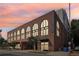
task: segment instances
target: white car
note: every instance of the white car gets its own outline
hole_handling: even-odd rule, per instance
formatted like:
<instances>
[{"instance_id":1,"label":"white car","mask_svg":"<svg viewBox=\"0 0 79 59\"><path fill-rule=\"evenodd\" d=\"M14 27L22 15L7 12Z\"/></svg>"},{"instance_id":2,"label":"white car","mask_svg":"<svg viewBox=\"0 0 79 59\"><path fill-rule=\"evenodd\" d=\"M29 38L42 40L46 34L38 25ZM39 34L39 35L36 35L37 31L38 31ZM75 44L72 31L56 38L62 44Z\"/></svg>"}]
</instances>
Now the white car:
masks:
<instances>
[{"instance_id":1,"label":"white car","mask_svg":"<svg viewBox=\"0 0 79 59\"><path fill-rule=\"evenodd\" d=\"M76 46L78 47L74 47L76 48L73 50L78 51L79 51L79 46Z\"/></svg>"}]
</instances>

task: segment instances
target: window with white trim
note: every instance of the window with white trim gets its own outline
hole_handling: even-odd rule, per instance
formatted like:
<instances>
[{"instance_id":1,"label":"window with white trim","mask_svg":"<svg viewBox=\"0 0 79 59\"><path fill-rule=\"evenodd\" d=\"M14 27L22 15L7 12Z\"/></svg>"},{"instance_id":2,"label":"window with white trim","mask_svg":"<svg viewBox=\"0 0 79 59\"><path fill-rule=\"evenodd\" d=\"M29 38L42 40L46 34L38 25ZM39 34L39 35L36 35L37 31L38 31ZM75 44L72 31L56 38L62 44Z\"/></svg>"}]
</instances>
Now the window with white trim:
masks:
<instances>
[{"instance_id":1,"label":"window with white trim","mask_svg":"<svg viewBox=\"0 0 79 59\"><path fill-rule=\"evenodd\" d=\"M59 36L59 22L57 20L56 27L56 35Z\"/></svg>"},{"instance_id":2,"label":"window with white trim","mask_svg":"<svg viewBox=\"0 0 79 59\"><path fill-rule=\"evenodd\" d=\"M21 33L21 39L25 39L25 30L26 29L22 28Z\"/></svg>"},{"instance_id":3,"label":"window with white trim","mask_svg":"<svg viewBox=\"0 0 79 59\"><path fill-rule=\"evenodd\" d=\"M33 33L32 33L34 37L38 36L38 24L34 24L32 28Z\"/></svg>"},{"instance_id":4,"label":"window with white trim","mask_svg":"<svg viewBox=\"0 0 79 59\"><path fill-rule=\"evenodd\" d=\"M43 20L43 22L41 24L41 35L43 36L44 35L48 35L48 20Z\"/></svg>"},{"instance_id":5,"label":"window with white trim","mask_svg":"<svg viewBox=\"0 0 79 59\"><path fill-rule=\"evenodd\" d=\"M18 30L17 33L17 40L20 40L20 30Z\"/></svg>"},{"instance_id":6,"label":"window with white trim","mask_svg":"<svg viewBox=\"0 0 79 59\"><path fill-rule=\"evenodd\" d=\"M13 31L11 34L11 41L13 41Z\"/></svg>"},{"instance_id":7,"label":"window with white trim","mask_svg":"<svg viewBox=\"0 0 79 59\"><path fill-rule=\"evenodd\" d=\"M14 40L16 40L16 32L14 32Z\"/></svg>"},{"instance_id":8,"label":"window with white trim","mask_svg":"<svg viewBox=\"0 0 79 59\"><path fill-rule=\"evenodd\" d=\"M31 27L29 25L26 29L26 39L29 37L31 37Z\"/></svg>"}]
</instances>

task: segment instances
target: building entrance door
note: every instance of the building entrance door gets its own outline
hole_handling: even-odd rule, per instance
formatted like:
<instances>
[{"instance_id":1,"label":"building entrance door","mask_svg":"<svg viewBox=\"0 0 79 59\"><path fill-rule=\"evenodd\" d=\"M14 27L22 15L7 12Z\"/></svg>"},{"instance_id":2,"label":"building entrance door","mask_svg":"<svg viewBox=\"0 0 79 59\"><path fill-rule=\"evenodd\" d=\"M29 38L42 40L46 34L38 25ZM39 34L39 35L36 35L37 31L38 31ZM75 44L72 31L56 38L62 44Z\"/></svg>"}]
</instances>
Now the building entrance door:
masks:
<instances>
[{"instance_id":1,"label":"building entrance door","mask_svg":"<svg viewBox=\"0 0 79 59\"><path fill-rule=\"evenodd\" d=\"M48 42L41 42L41 51L45 51L48 50Z\"/></svg>"}]
</instances>

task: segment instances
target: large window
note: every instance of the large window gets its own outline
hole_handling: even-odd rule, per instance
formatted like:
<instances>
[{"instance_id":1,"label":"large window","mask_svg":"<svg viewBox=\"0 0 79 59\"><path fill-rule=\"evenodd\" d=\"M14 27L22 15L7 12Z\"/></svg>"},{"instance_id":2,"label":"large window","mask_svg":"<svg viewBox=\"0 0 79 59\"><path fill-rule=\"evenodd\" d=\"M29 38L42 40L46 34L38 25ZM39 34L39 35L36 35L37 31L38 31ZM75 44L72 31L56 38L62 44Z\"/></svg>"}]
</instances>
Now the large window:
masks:
<instances>
[{"instance_id":1,"label":"large window","mask_svg":"<svg viewBox=\"0 0 79 59\"><path fill-rule=\"evenodd\" d=\"M11 34L11 41L13 41L13 31Z\"/></svg>"},{"instance_id":2,"label":"large window","mask_svg":"<svg viewBox=\"0 0 79 59\"><path fill-rule=\"evenodd\" d=\"M14 32L14 40L16 40L16 32Z\"/></svg>"},{"instance_id":3,"label":"large window","mask_svg":"<svg viewBox=\"0 0 79 59\"><path fill-rule=\"evenodd\" d=\"M31 28L28 26L26 30L26 38L31 37Z\"/></svg>"},{"instance_id":4,"label":"large window","mask_svg":"<svg viewBox=\"0 0 79 59\"><path fill-rule=\"evenodd\" d=\"M36 36L38 36L38 24L34 24L32 28L34 38Z\"/></svg>"},{"instance_id":5,"label":"large window","mask_svg":"<svg viewBox=\"0 0 79 59\"><path fill-rule=\"evenodd\" d=\"M10 38L10 32L8 35L8 38Z\"/></svg>"},{"instance_id":6,"label":"large window","mask_svg":"<svg viewBox=\"0 0 79 59\"><path fill-rule=\"evenodd\" d=\"M41 42L41 50L43 51L44 50L48 50L49 49L48 44L50 43L46 42Z\"/></svg>"},{"instance_id":7,"label":"large window","mask_svg":"<svg viewBox=\"0 0 79 59\"><path fill-rule=\"evenodd\" d=\"M48 20L43 20L43 22L41 24L41 35L48 35Z\"/></svg>"},{"instance_id":8,"label":"large window","mask_svg":"<svg viewBox=\"0 0 79 59\"><path fill-rule=\"evenodd\" d=\"M16 36L16 32L14 32L14 36Z\"/></svg>"},{"instance_id":9,"label":"large window","mask_svg":"<svg viewBox=\"0 0 79 59\"><path fill-rule=\"evenodd\" d=\"M21 33L21 39L25 39L25 30L26 29L22 28Z\"/></svg>"},{"instance_id":10,"label":"large window","mask_svg":"<svg viewBox=\"0 0 79 59\"><path fill-rule=\"evenodd\" d=\"M57 21L56 26L57 30L56 28L56 35L59 36L59 22Z\"/></svg>"},{"instance_id":11,"label":"large window","mask_svg":"<svg viewBox=\"0 0 79 59\"><path fill-rule=\"evenodd\" d=\"M13 33L11 33L11 37L13 37Z\"/></svg>"},{"instance_id":12,"label":"large window","mask_svg":"<svg viewBox=\"0 0 79 59\"><path fill-rule=\"evenodd\" d=\"M10 38L10 32L8 35L8 42L10 42L11 38L10 40L11 36Z\"/></svg>"},{"instance_id":13,"label":"large window","mask_svg":"<svg viewBox=\"0 0 79 59\"><path fill-rule=\"evenodd\" d=\"M17 33L17 40L20 40L20 30L18 30Z\"/></svg>"}]
</instances>

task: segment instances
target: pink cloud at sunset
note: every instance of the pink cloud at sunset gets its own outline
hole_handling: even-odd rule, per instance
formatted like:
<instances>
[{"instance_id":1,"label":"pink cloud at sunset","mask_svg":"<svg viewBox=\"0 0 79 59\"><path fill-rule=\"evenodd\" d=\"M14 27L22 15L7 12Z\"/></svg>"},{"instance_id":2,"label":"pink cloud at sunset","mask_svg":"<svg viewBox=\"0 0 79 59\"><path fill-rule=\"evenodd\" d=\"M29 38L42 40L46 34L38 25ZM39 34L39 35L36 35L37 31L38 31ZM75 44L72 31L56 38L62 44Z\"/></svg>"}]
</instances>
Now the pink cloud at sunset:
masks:
<instances>
[{"instance_id":1,"label":"pink cloud at sunset","mask_svg":"<svg viewBox=\"0 0 79 59\"><path fill-rule=\"evenodd\" d=\"M21 3L11 3L13 4L9 3L11 4L5 3L6 4L1 3L0 6L0 29L4 30L3 31L2 34L6 39L7 33L6 35L7 31L13 30L11 29L15 28L16 28L16 27L21 25L36 18L52 10L57 9L64 8L66 11L68 15L69 9L68 10L69 6L68 3L23 3L25 4ZM72 13L71 18L74 18L79 15L79 6L78 8L79 4L73 4L72 2L71 7L71 15Z\"/></svg>"},{"instance_id":2,"label":"pink cloud at sunset","mask_svg":"<svg viewBox=\"0 0 79 59\"><path fill-rule=\"evenodd\" d=\"M56 9L63 8L68 5L66 4L32 4L26 3L28 4L0 4L0 21L1 23L5 23L5 22L9 24L10 23L12 23L14 24L18 22L18 23L23 21L24 21L24 23L26 19L26 22L33 19L34 18L40 16L40 15L45 13L51 10ZM14 22L15 23L13 23L13 22ZM4 27L5 27L5 26L4 25ZM22 21L21 21L21 20L22 20Z\"/></svg>"}]
</instances>

